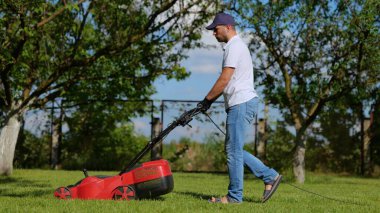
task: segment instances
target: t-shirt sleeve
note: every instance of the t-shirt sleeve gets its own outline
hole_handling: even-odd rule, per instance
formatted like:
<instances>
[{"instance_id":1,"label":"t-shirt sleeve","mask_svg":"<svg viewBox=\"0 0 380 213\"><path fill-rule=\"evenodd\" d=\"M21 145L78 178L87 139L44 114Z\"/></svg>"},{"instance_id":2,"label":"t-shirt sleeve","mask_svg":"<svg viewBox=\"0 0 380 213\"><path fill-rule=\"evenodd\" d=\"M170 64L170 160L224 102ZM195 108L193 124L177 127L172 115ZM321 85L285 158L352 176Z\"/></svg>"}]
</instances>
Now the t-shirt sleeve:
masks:
<instances>
[{"instance_id":1,"label":"t-shirt sleeve","mask_svg":"<svg viewBox=\"0 0 380 213\"><path fill-rule=\"evenodd\" d=\"M223 58L223 68L225 67L229 67L236 68L236 67L238 63L239 55L238 56L239 51L238 50L238 46L236 45L231 45L230 47L225 50Z\"/></svg>"}]
</instances>

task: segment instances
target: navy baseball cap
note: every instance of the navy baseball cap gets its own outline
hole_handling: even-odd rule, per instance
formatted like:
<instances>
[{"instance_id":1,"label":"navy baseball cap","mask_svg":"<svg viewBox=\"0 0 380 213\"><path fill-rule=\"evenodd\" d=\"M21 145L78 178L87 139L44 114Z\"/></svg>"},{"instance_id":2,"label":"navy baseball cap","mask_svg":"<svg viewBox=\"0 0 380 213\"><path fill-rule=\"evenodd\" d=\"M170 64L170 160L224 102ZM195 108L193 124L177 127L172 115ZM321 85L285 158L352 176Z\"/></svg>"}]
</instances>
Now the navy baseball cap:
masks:
<instances>
[{"instance_id":1,"label":"navy baseball cap","mask_svg":"<svg viewBox=\"0 0 380 213\"><path fill-rule=\"evenodd\" d=\"M235 25L235 21L233 17L232 16L225 13L218 13L215 17L211 25L207 26L206 29L208 30L212 30L218 25Z\"/></svg>"}]
</instances>

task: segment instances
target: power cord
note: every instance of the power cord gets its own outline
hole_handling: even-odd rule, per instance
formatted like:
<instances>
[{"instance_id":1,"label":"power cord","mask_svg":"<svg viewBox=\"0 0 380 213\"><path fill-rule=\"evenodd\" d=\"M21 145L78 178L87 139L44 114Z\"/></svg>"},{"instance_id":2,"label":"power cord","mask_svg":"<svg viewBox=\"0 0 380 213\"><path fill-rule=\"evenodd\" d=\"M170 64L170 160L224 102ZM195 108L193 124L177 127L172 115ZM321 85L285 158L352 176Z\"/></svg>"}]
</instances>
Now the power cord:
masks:
<instances>
[{"instance_id":1,"label":"power cord","mask_svg":"<svg viewBox=\"0 0 380 213\"><path fill-rule=\"evenodd\" d=\"M219 131L225 135L227 134L213 121L213 119L206 113L208 112L203 112L204 116L205 114L207 118L208 117L211 122L216 126Z\"/></svg>"},{"instance_id":2,"label":"power cord","mask_svg":"<svg viewBox=\"0 0 380 213\"><path fill-rule=\"evenodd\" d=\"M363 204L351 201L347 201L339 199L333 198L323 195L307 190L290 183L285 183L301 191L311 194L324 198L330 200L343 203L356 205L363 206L365 205Z\"/></svg>"}]
</instances>

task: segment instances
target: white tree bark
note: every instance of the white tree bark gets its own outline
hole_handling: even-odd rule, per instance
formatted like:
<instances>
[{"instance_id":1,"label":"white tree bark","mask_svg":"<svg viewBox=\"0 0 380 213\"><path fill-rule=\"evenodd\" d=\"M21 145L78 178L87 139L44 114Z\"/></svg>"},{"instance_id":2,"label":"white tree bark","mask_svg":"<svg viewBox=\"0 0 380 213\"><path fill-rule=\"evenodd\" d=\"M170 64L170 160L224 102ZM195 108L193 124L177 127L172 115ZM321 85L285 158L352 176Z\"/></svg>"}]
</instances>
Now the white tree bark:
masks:
<instances>
[{"instance_id":1,"label":"white tree bark","mask_svg":"<svg viewBox=\"0 0 380 213\"><path fill-rule=\"evenodd\" d=\"M1 130L0 137L0 175L11 175L13 170L13 162L16 144L20 129L21 125L21 122L17 119L17 115L13 116L13 118L12 116Z\"/></svg>"},{"instance_id":2,"label":"white tree bark","mask_svg":"<svg viewBox=\"0 0 380 213\"><path fill-rule=\"evenodd\" d=\"M51 145L51 168L56 170L61 169L61 154L62 134L62 123L65 116L63 109L61 108L60 114L57 120L56 118L53 124L53 129Z\"/></svg>"},{"instance_id":3,"label":"white tree bark","mask_svg":"<svg viewBox=\"0 0 380 213\"><path fill-rule=\"evenodd\" d=\"M297 146L294 154L293 165L293 172L297 182L303 184L305 180L305 153L306 149L305 148L298 145Z\"/></svg>"}]
</instances>

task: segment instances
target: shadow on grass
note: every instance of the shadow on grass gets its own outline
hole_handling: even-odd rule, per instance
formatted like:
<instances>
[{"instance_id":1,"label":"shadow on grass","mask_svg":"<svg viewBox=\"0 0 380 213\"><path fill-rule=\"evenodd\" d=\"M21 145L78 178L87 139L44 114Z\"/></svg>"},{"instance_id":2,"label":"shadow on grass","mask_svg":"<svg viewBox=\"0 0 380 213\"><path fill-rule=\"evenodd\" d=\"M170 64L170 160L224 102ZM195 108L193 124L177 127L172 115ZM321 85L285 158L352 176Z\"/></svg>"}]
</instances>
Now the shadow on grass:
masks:
<instances>
[{"instance_id":1,"label":"shadow on grass","mask_svg":"<svg viewBox=\"0 0 380 213\"><path fill-rule=\"evenodd\" d=\"M191 192L185 191L187 192L181 191L177 191L172 193L188 196L190 196L197 199L207 200L211 198L213 195L202 194L202 193Z\"/></svg>"},{"instance_id":2,"label":"shadow on grass","mask_svg":"<svg viewBox=\"0 0 380 213\"><path fill-rule=\"evenodd\" d=\"M0 196L3 197L21 198L30 197L42 197L48 195L46 194L51 194L53 197L53 192L51 189L47 189L41 190L37 189L29 190L26 192L18 191L20 190L14 191L13 189L11 190L1 190L0 192Z\"/></svg>"},{"instance_id":3,"label":"shadow on grass","mask_svg":"<svg viewBox=\"0 0 380 213\"><path fill-rule=\"evenodd\" d=\"M36 181L28 180L21 178L17 178L0 176L0 197L11 197L15 198L16 197L20 198L25 197L41 197L53 193L53 191L50 184L44 183L40 183L43 181Z\"/></svg>"},{"instance_id":4,"label":"shadow on grass","mask_svg":"<svg viewBox=\"0 0 380 213\"><path fill-rule=\"evenodd\" d=\"M13 178L12 177L0 176L0 184L5 184L14 183L19 181L19 179Z\"/></svg>"},{"instance_id":5,"label":"shadow on grass","mask_svg":"<svg viewBox=\"0 0 380 213\"><path fill-rule=\"evenodd\" d=\"M201 199L207 201L213 197L215 197L215 195L204 194L200 193L192 192L184 192L178 191L173 193L187 196L190 196L197 199ZM261 200L257 199L249 198L243 198L244 202L250 202L257 203L261 203Z\"/></svg>"},{"instance_id":6,"label":"shadow on grass","mask_svg":"<svg viewBox=\"0 0 380 213\"><path fill-rule=\"evenodd\" d=\"M21 186L19 185L30 187L40 187L44 188L51 187L51 185L46 183L40 183L43 181L36 181L28 180L21 178L5 177L1 177L0 175L0 184L5 184L16 185Z\"/></svg>"}]
</instances>

